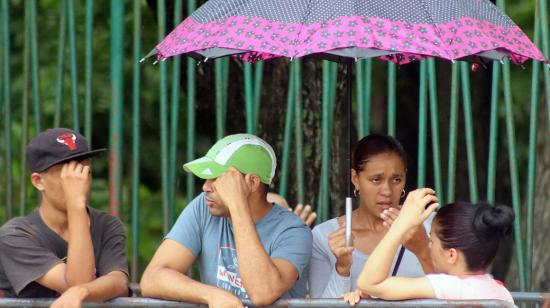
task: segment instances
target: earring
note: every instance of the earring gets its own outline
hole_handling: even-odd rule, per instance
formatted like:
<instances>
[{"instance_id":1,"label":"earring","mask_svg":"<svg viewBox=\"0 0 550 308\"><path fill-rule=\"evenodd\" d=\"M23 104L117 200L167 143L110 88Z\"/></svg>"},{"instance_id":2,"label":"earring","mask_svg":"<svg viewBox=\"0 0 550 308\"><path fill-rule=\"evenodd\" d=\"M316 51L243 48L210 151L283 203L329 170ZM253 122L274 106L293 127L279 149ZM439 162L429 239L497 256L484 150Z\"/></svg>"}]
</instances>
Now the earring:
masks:
<instances>
[{"instance_id":1,"label":"earring","mask_svg":"<svg viewBox=\"0 0 550 308\"><path fill-rule=\"evenodd\" d=\"M401 198L405 197L406 193L404 189L402 191Z\"/></svg>"},{"instance_id":2,"label":"earring","mask_svg":"<svg viewBox=\"0 0 550 308\"><path fill-rule=\"evenodd\" d=\"M353 191L354 196L355 196L357 199L360 194L360 191L359 190L355 188Z\"/></svg>"}]
</instances>

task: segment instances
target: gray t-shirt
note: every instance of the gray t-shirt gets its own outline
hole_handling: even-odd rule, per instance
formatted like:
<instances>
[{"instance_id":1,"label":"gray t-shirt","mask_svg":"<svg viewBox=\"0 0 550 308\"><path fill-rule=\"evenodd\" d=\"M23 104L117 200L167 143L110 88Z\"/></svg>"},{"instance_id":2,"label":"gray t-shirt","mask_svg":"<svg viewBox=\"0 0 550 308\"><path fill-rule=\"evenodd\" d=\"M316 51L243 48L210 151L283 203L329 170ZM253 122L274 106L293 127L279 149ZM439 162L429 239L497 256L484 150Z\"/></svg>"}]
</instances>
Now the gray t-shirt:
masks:
<instances>
[{"instance_id":1,"label":"gray t-shirt","mask_svg":"<svg viewBox=\"0 0 550 308\"><path fill-rule=\"evenodd\" d=\"M227 290L242 299L249 299L247 292L240 277L237 260L237 254L232 225L228 218L212 216L205 201L205 195L203 192L187 205L166 238L174 240L188 248L200 261L201 282ZM265 250L272 259L283 259L290 262L298 270L299 278L293 287L282 298L305 297L307 276L302 274L308 265L311 255L312 234L310 230L298 216L274 204L269 213L256 222L256 231Z\"/></svg>"},{"instance_id":2,"label":"gray t-shirt","mask_svg":"<svg viewBox=\"0 0 550 308\"><path fill-rule=\"evenodd\" d=\"M313 246L309 277L310 294L312 298L340 298L342 294L356 289L356 281L364 265L368 258L368 255L356 249L352 253L353 262L350 271L350 276L346 277L339 275L335 268L336 258L330 249L328 242L329 235L334 232L340 227L336 217L316 226L313 230ZM397 276L414 277L424 276L424 274L421 264L412 252L405 250L402 260L397 272ZM392 266L392 272L397 258L396 254Z\"/></svg>"},{"instance_id":3,"label":"gray t-shirt","mask_svg":"<svg viewBox=\"0 0 550 308\"><path fill-rule=\"evenodd\" d=\"M68 243L45 224L36 210L27 216L13 218L0 228L0 297L16 297L29 298L58 297L58 293L39 284L35 280L41 277L56 265L62 262L66 262ZM124 228L120 220L108 214L88 207L90 219L90 228L95 258L96 276L100 277L116 270L121 271L128 274Z\"/></svg>"}]
</instances>

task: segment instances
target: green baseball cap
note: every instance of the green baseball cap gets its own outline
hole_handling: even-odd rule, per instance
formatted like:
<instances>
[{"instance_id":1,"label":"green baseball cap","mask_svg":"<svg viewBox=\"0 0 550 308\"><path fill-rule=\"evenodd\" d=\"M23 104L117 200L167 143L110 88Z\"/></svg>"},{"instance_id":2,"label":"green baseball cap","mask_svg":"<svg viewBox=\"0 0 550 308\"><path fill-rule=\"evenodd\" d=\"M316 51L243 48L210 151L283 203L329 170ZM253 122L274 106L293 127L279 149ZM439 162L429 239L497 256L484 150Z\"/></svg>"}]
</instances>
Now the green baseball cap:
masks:
<instances>
[{"instance_id":1,"label":"green baseball cap","mask_svg":"<svg viewBox=\"0 0 550 308\"><path fill-rule=\"evenodd\" d=\"M204 157L194 160L183 165L184 170L192 173L198 177L204 179L213 179L222 175L229 167L233 167L245 174L254 174L260 177L261 182L269 185L273 179L276 167L276 157L272 148L269 144L257 136L249 134L233 134L225 137L214 144Z\"/></svg>"}]
</instances>

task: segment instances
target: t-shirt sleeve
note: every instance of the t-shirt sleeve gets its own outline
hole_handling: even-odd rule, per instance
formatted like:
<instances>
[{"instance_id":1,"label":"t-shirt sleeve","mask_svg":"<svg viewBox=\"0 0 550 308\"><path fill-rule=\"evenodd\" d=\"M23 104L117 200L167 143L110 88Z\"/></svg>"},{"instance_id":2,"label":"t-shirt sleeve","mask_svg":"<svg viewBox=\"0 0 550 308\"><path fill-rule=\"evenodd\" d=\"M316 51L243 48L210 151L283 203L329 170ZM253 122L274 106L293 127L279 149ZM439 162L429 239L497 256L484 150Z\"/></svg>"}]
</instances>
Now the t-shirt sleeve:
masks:
<instances>
[{"instance_id":1,"label":"t-shirt sleeve","mask_svg":"<svg viewBox=\"0 0 550 308\"><path fill-rule=\"evenodd\" d=\"M463 291L462 284L459 278L455 277L451 275L443 274L430 274L426 276L431 284L437 299L446 299L450 300L457 299L464 299L463 294L462 296Z\"/></svg>"},{"instance_id":2,"label":"t-shirt sleeve","mask_svg":"<svg viewBox=\"0 0 550 308\"><path fill-rule=\"evenodd\" d=\"M199 255L201 251L202 226L204 226L206 215L205 211L209 211L205 203L204 205L204 194L200 194L186 206L178 218L176 222L170 231L166 236L165 239L175 240L190 250L193 254L195 256Z\"/></svg>"},{"instance_id":3,"label":"t-shirt sleeve","mask_svg":"<svg viewBox=\"0 0 550 308\"><path fill-rule=\"evenodd\" d=\"M98 264L96 264L98 276L102 276L116 270L122 271L128 275L128 266L126 254L126 237L123 225L119 219L106 214L107 220L105 224L104 235L102 243L101 255L98 258Z\"/></svg>"},{"instance_id":4,"label":"t-shirt sleeve","mask_svg":"<svg viewBox=\"0 0 550 308\"><path fill-rule=\"evenodd\" d=\"M7 278L17 295L30 283L41 277L56 265L63 262L49 250L42 246L36 238L34 238L30 232L16 227L11 227L0 235L0 261L5 272Z\"/></svg>"},{"instance_id":5,"label":"t-shirt sleeve","mask_svg":"<svg viewBox=\"0 0 550 308\"><path fill-rule=\"evenodd\" d=\"M274 244L270 255L272 259L283 259L293 264L299 272L299 277L300 277L309 263L311 257L312 243L312 238L311 231L303 222L302 225L290 227L281 233Z\"/></svg>"},{"instance_id":6,"label":"t-shirt sleeve","mask_svg":"<svg viewBox=\"0 0 550 308\"><path fill-rule=\"evenodd\" d=\"M328 234L326 234L317 226L313 231L313 242L312 255L310 263L309 283L311 298L339 298L343 293L351 291L351 276L343 277L336 272L335 267L328 254L332 254L327 244L328 238Z\"/></svg>"}]
</instances>

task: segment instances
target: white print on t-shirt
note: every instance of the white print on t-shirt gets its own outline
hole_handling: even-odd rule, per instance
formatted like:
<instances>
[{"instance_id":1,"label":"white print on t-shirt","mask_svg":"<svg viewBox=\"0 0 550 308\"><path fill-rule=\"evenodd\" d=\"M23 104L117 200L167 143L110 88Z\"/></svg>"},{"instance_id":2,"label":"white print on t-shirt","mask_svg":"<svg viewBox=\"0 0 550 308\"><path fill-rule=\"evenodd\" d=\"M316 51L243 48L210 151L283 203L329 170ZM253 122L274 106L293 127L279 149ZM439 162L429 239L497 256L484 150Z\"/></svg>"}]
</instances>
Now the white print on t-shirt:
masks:
<instances>
[{"instance_id":1,"label":"white print on t-shirt","mask_svg":"<svg viewBox=\"0 0 550 308\"><path fill-rule=\"evenodd\" d=\"M243 299L249 299L248 295L244 287L238 270L238 266L236 253L236 249L232 247L220 247L218 251L217 285L218 287L226 290Z\"/></svg>"}]
</instances>

